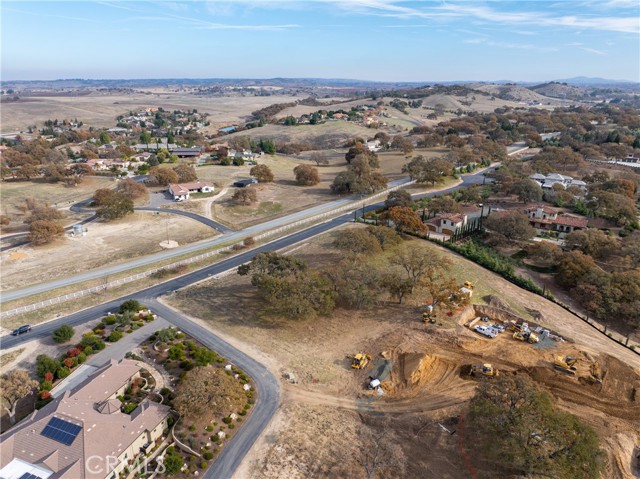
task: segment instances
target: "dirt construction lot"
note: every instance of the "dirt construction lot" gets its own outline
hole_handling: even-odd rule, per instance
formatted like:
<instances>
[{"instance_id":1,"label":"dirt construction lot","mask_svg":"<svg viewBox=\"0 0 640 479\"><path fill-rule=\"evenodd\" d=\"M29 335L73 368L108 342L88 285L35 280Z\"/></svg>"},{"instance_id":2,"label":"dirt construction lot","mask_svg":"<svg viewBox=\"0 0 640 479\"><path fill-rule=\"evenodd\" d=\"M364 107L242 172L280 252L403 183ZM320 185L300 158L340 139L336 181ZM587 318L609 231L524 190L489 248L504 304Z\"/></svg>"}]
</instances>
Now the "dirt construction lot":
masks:
<instances>
[{"instance_id":1,"label":"dirt construction lot","mask_svg":"<svg viewBox=\"0 0 640 479\"><path fill-rule=\"evenodd\" d=\"M113 264L162 250L160 243L168 238L180 244L186 244L215 236L217 232L211 228L191 219L174 215L137 212L122 219L108 223L92 222L86 225L88 231L85 236L72 237L66 236L48 245L40 247L22 246L0 253L0 266L2 270L0 281L0 290L14 289L91 270L109 264Z\"/></svg>"},{"instance_id":2,"label":"dirt construction lot","mask_svg":"<svg viewBox=\"0 0 640 479\"><path fill-rule=\"evenodd\" d=\"M203 283L175 294L168 302L215 330L268 365L279 377L292 372L297 384L283 380L283 404L275 418L236 476L261 478L366 477L364 464L372 458L366 451L378 450L394 467L384 472L384 477L424 477L463 478L474 477L473 446L464 444L464 424L460 419L478 381L461 375L462 366L490 362L505 373L527 374L553 396L555 404L581 417L598 431L609 458L605 478L632 478L640 424L640 405L635 394L640 385L640 356L615 344L554 304L527 292L464 259L443 250L454 262L453 271L459 281L475 281L474 301L482 303L485 296L497 295L510 310L532 322L534 313L538 323L566 337L566 343L546 340L537 347L512 339L508 332L491 341L469 330L455 316L429 326L420 322L422 299L418 296L401 305L385 302L367 311L338 310L329 318L294 322L270 318L263 315L260 299L248 278L232 275L213 283ZM389 380L383 382L384 397L368 393L365 386L374 368L354 371L347 356L364 350L379 364L385 356L394 364ZM551 368L554 355L588 357L599 361L605 374L604 384L592 384L582 369L574 378ZM295 254L315 265L332 264L339 259L330 233L296 247ZM431 244L413 239L415 247L438 248ZM491 477L491 471L478 470L479 477ZM451 436L442 427L459 432Z\"/></svg>"}]
</instances>

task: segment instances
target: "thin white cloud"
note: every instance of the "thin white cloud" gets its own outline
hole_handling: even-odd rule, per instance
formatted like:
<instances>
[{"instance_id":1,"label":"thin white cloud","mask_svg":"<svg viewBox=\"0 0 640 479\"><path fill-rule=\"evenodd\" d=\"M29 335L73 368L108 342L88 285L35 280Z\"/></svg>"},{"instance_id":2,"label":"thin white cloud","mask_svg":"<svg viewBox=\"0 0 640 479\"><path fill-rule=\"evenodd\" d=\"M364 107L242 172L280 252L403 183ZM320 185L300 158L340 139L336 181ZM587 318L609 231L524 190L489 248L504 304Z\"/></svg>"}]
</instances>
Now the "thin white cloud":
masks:
<instances>
[{"instance_id":1,"label":"thin white cloud","mask_svg":"<svg viewBox=\"0 0 640 479\"><path fill-rule=\"evenodd\" d=\"M607 54L604 52L596 49L585 47L579 47L583 50L587 52L602 56L604 56Z\"/></svg>"},{"instance_id":2,"label":"thin white cloud","mask_svg":"<svg viewBox=\"0 0 640 479\"><path fill-rule=\"evenodd\" d=\"M257 25L239 24L232 24L211 22L188 17L184 17L175 15L159 15L154 16L139 16L129 17L120 21L133 22L143 21L147 22L168 21L174 22L177 20L182 22L186 27L205 30L235 30L258 31L277 31L300 27L300 25L294 24Z\"/></svg>"}]
</instances>

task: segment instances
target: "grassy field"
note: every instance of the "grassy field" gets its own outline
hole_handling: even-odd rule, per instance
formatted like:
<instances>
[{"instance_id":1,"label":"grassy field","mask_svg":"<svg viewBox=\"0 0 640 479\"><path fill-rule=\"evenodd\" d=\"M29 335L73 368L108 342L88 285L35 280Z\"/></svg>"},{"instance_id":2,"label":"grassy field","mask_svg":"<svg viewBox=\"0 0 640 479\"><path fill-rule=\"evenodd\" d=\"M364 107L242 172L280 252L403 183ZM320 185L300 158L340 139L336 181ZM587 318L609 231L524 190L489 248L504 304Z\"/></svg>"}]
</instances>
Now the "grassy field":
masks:
<instances>
[{"instance_id":1,"label":"grassy field","mask_svg":"<svg viewBox=\"0 0 640 479\"><path fill-rule=\"evenodd\" d=\"M2 253L0 261L3 273L0 279L0 289L5 290L18 288L83 272L103 266L151 254L162 250L160 243L168 238L182 245L213 237L218 233L211 228L191 219L174 215L143 213L137 212L122 219L108 223L95 222L87 225L88 235L74 238L64 237L51 244L39 247L21 246Z\"/></svg>"},{"instance_id":2,"label":"grassy field","mask_svg":"<svg viewBox=\"0 0 640 479\"><path fill-rule=\"evenodd\" d=\"M145 93L115 94L96 92L86 96L70 97L34 97L22 102L3 103L0 119L3 133L24 130L31 125L42 126L43 122L49 119L71 119L76 118L88 126L101 127L110 127L115 126L117 116L131 111L152 106L158 106L170 110L185 110L196 109L210 114L209 120L214 129L232 123L243 122L251 112L275 103L291 102L303 97L281 96L251 96L215 97L197 96L186 92L150 91Z\"/></svg>"},{"instance_id":3,"label":"grassy field","mask_svg":"<svg viewBox=\"0 0 640 479\"><path fill-rule=\"evenodd\" d=\"M96 189L111 187L115 184L111 178L97 177L85 178L81 184L75 187L69 187L61 183L54 184L46 183L25 181L11 182L4 181L0 183L0 198L2 205L2 214L6 214L10 216L14 216L22 214L19 208L27 198L33 198L42 203L46 203L53 207L66 208L72 204L91 196Z\"/></svg>"}]
</instances>

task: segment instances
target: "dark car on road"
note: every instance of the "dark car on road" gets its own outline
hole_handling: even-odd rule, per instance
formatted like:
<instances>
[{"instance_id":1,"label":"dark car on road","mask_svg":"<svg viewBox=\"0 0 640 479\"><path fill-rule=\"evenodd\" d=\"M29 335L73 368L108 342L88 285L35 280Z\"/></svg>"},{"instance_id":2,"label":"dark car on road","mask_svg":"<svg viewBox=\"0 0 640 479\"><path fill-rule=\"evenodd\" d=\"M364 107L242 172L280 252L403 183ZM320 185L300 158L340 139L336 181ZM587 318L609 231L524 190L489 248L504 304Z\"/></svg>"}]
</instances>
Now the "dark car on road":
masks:
<instances>
[{"instance_id":1,"label":"dark car on road","mask_svg":"<svg viewBox=\"0 0 640 479\"><path fill-rule=\"evenodd\" d=\"M31 331L31 329L32 329L30 325L23 325L12 331L11 335L16 336Z\"/></svg>"}]
</instances>

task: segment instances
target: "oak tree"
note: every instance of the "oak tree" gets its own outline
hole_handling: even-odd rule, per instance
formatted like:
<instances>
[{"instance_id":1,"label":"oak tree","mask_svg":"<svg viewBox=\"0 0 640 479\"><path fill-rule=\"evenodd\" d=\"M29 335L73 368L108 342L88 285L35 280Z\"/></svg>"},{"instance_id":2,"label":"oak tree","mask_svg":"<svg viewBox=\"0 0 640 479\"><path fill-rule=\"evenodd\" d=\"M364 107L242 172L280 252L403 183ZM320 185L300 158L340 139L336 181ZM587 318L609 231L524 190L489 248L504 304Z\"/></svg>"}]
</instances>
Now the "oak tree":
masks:
<instances>
[{"instance_id":1,"label":"oak tree","mask_svg":"<svg viewBox=\"0 0 640 479\"><path fill-rule=\"evenodd\" d=\"M27 371L22 369L14 369L0 376L0 401L4 410L8 413L11 425L15 424L15 416L17 406L20 400L31 394L38 385L38 382L30 378Z\"/></svg>"}]
</instances>

